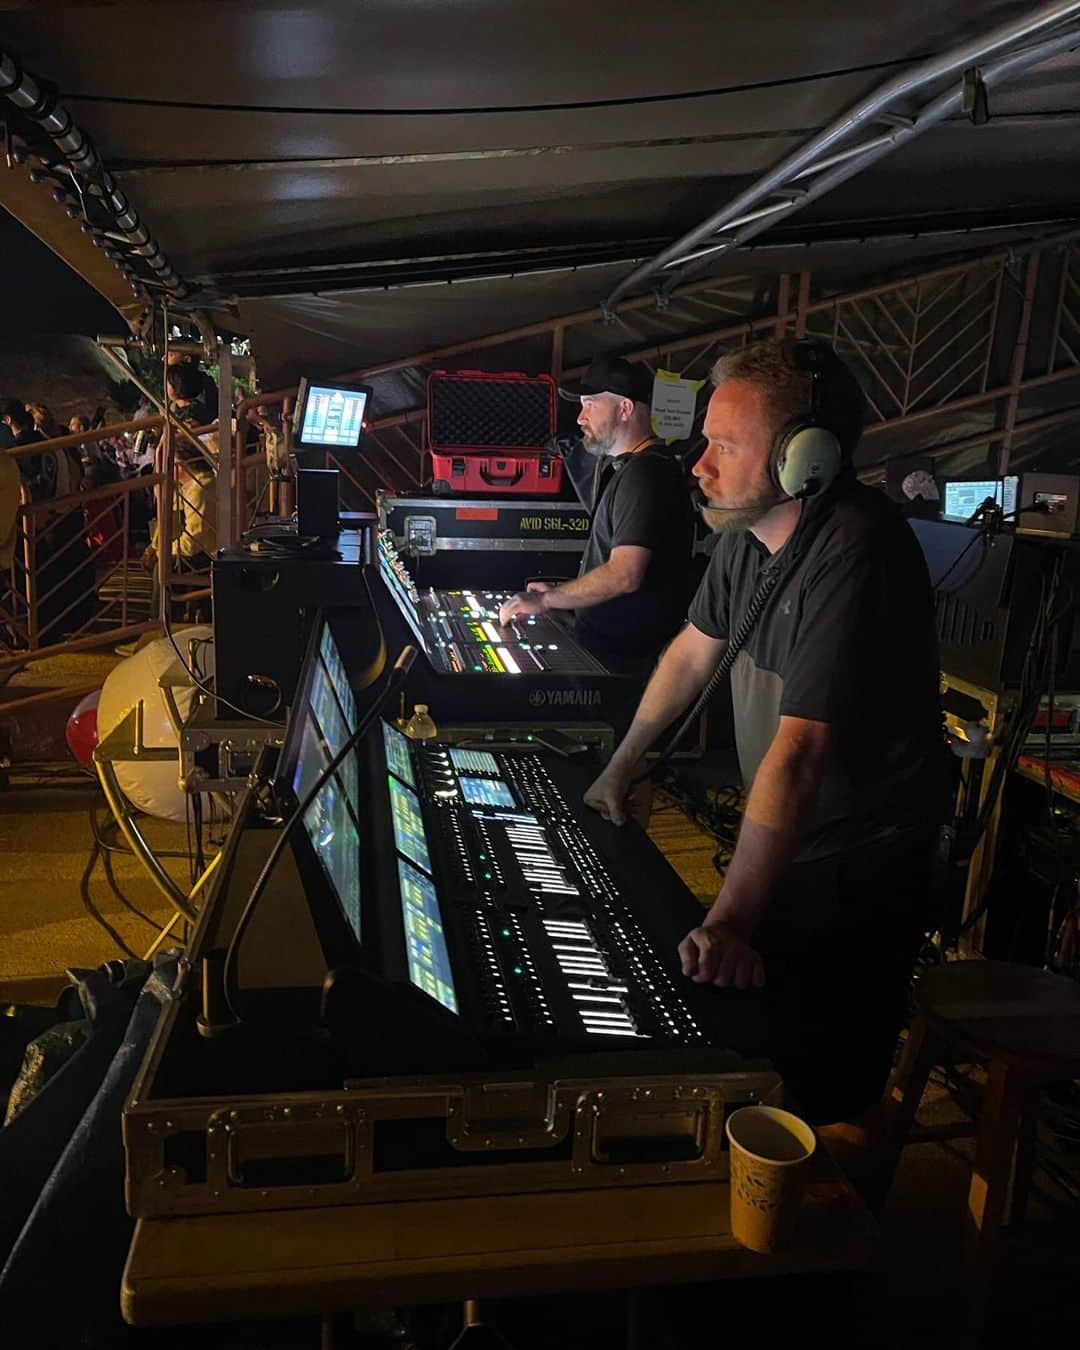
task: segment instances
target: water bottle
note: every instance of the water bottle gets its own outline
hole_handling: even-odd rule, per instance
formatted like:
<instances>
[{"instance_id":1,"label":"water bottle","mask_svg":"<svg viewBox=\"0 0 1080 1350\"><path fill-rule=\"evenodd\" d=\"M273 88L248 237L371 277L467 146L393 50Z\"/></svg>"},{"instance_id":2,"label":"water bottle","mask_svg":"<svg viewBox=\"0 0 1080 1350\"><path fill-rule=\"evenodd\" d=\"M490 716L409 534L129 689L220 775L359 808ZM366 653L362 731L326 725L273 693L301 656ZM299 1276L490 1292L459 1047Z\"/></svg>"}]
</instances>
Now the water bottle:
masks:
<instances>
[{"instance_id":1,"label":"water bottle","mask_svg":"<svg viewBox=\"0 0 1080 1350\"><path fill-rule=\"evenodd\" d=\"M412 739L423 740L435 738L437 734L437 728L428 711L428 704L415 704L413 713L404 726L404 734Z\"/></svg>"}]
</instances>

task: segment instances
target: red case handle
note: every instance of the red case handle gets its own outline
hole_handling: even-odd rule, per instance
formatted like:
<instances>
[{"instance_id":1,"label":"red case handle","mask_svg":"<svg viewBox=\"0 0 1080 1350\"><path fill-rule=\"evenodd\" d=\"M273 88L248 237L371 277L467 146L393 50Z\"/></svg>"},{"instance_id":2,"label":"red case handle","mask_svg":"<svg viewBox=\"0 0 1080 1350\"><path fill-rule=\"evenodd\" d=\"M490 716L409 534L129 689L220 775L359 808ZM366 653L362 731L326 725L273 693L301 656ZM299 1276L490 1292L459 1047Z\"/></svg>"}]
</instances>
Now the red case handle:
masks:
<instances>
[{"instance_id":1,"label":"red case handle","mask_svg":"<svg viewBox=\"0 0 1080 1350\"><path fill-rule=\"evenodd\" d=\"M518 483L524 475L525 470L523 465L519 465L516 473L511 476L502 476L490 473L481 465L479 472L484 482L491 486L512 486Z\"/></svg>"}]
</instances>

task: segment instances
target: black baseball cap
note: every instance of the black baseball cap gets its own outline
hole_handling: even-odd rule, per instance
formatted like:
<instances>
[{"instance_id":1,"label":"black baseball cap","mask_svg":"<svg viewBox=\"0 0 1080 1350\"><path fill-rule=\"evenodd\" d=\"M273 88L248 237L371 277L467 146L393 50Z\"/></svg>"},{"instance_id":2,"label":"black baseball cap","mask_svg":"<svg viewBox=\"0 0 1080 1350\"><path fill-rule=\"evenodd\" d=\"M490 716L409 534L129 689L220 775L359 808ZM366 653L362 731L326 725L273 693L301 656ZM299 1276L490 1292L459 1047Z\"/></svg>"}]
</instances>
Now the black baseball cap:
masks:
<instances>
[{"instance_id":1,"label":"black baseball cap","mask_svg":"<svg viewBox=\"0 0 1080 1350\"><path fill-rule=\"evenodd\" d=\"M582 395L608 393L632 399L636 402L651 404L654 376L643 364L633 364L621 357L599 356L591 361L584 373L578 391L559 388L560 396L570 401L580 402Z\"/></svg>"}]
</instances>

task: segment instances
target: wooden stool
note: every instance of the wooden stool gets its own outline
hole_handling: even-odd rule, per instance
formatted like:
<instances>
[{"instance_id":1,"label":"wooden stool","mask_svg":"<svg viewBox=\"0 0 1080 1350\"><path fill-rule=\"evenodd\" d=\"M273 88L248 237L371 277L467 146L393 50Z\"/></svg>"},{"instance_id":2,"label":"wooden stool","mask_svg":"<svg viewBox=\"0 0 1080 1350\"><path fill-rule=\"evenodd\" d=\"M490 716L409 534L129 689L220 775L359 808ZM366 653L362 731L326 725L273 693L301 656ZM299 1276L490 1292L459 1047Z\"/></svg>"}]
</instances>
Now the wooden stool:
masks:
<instances>
[{"instance_id":1,"label":"wooden stool","mask_svg":"<svg viewBox=\"0 0 1080 1350\"><path fill-rule=\"evenodd\" d=\"M928 1078L935 1065L967 1057L987 1065L987 1080L976 1129L977 1143L968 1200L973 1250L977 1320L981 1320L1001 1228L1022 1218L1031 1170L1039 1092L1045 1085L1080 1077L1080 984L1038 969L1004 962L974 960L950 964L924 973L915 992L916 1015L902 1058L887 1087L887 1121L882 1151L883 1201L908 1137Z\"/></svg>"}]
</instances>

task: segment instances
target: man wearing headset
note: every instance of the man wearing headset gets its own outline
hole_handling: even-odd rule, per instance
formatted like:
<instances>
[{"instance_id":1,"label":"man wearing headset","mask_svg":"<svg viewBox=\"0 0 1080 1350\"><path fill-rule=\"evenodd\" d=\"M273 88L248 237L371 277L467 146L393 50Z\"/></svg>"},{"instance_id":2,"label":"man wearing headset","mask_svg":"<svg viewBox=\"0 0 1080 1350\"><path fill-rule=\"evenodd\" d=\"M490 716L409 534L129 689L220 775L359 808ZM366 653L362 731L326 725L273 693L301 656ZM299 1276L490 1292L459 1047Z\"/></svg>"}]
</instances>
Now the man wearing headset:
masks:
<instances>
[{"instance_id":1,"label":"man wearing headset","mask_svg":"<svg viewBox=\"0 0 1080 1350\"><path fill-rule=\"evenodd\" d=\"M731 669L737 748L748 797L736 850L715 904L679 946L683 972L697 983L764 991L772 1058L807 1117L819 1123L857 1118L879 1098L905 1011L905 991L925 926L936 829L944 818L946 789L932 592L922 554L908 525L883 492L858 484L849 462L862 429L864 402L854 375L826 343L766 343L729 354L717 361L705 424L706 449L695 466L705 521L721 536L684 628L667 649L611 762L585 795L587 803L618 825L625 821L624 801L648 747L699 696L731 643L742 643ZM750 603L773 568L778 580L763 607ZM760 607L760 616L747 634L744 616Z\"/></svg>"}]
</instances>

